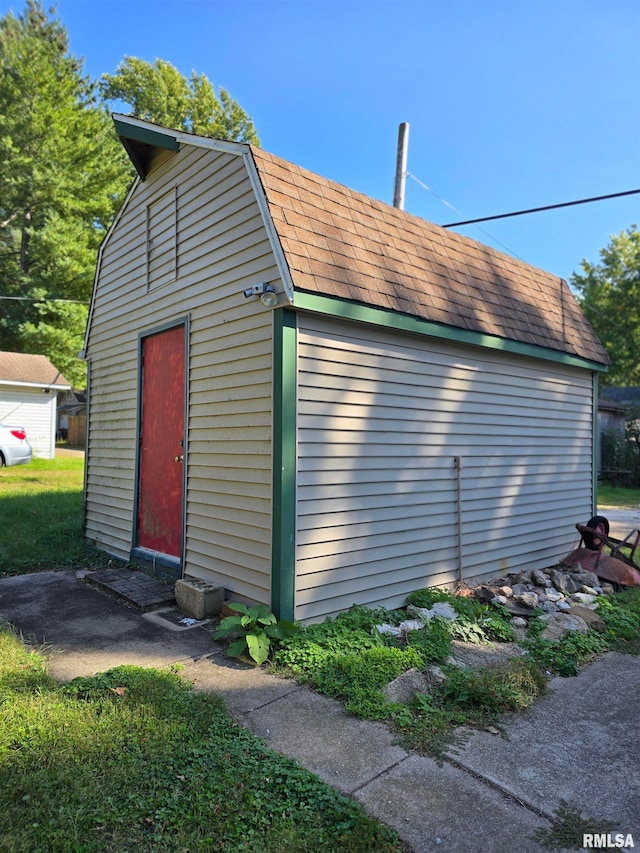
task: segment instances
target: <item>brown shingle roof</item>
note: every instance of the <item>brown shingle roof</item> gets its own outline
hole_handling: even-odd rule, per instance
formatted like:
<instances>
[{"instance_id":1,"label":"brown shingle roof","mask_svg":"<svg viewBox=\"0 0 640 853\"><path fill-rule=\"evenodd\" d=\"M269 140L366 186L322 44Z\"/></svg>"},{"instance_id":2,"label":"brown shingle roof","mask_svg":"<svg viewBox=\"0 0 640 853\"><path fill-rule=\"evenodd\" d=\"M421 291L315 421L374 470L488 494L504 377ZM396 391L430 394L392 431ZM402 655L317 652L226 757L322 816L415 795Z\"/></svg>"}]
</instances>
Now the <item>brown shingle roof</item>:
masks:
<instances>
[{"instance_id":1,"label":"brown shingle roof","mask_svg":"<svg viewBox=\"0 0 640 853\"><path fill-rule=\"evenodd\" d=\"M45 356L1 351L0 356L0 382L16 382L47 386L71 387L69 382Z\"/></svg>"},{"instance_id":2,"label":"brown shingle roof","mask_svg":"<svg viewBox=\"0 0 640 853\"><path fill-rule=\"evenodd\" d=\"M564 280L486 246L332 182L252 146L252 153L262 182L269 209L285 255L295 289L330 295L408 314L423 319L559 351L608 365L608 357Z\"/></svg>"}]
</instances>

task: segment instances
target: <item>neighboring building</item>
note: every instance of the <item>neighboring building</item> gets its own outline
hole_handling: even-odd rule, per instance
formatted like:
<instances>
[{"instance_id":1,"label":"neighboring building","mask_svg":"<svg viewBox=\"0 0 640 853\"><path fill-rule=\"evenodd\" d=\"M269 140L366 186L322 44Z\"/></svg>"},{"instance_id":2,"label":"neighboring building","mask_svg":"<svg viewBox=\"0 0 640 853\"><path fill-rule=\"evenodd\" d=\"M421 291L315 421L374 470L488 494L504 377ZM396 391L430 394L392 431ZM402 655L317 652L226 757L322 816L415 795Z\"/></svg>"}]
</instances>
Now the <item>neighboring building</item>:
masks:
<instances>
[{"instance_id":1,"label":"neighboring building","mask_svg":"<svg viewBox=\"0 0 640 853\"><path fill-rule=\"evenodd\" d=\"M54 459L57 418L56 410L58 395L70 390L70 386L66 379L45 356L10 352L0 352L0 422L21 426L25 428L35 456Z\"/></svg>"},{"instance_id":2,"label":"neighboring building","mask_svg":"<svg viewBox=\"0 0 640 853\"><path fill-rule=\"evenodd\" d=\"M268 603L279 615L314 621L357 604L397 606L415 588L553 564L572 548L576 522L589 518L594 506L594 431L598 373L609 360L564 281L480 244L336 184L253 147L189 135L118 115L115 126L140 175L101 248L85 346L90 378L85 532L105 551L173 577L185 574L223 585L229 597ZM267 285L266 305L257 293Z\"/></svg>"},{"instance_id":3,"label":"neighboring building","mask_svg":"<svg viewBox=\"0 0 640 853\"><path fill-rule=\"evenodd\" d=\"M608 386L601 388L599 396L599 405L614 407L626 412L635 411L640 411L640 386L631 386L611 387Z\"/></svg>"},{"instance_id":4,"label":"neighboring building","mask_svg":"<svg viewBox=\"0 0 640 853\"><path fill-rule=\"evenodd\" d=\"M58 403L58 423L57 432L58 438L76 447L85 445L86 421L86 393L78 390L71 390L62 395Z\"/></svg>"},{"instance_id":5,"label":"neighboring building","mask_svg":"<svg viewBox=\"0 0 640 853\"><path fill-rule=\"evenodd\" d=\"M640 413L640 386L631 386L611 387L607 386L600 390L598 402L598 428L597 457L598 473L602 468L602 437L603 433L617 432L624 433L631 412ZM636 428L640 428L640 420L636 420L635 424ZM605 474L610 473L605 470Z\"/></svg>"}]
</instances>

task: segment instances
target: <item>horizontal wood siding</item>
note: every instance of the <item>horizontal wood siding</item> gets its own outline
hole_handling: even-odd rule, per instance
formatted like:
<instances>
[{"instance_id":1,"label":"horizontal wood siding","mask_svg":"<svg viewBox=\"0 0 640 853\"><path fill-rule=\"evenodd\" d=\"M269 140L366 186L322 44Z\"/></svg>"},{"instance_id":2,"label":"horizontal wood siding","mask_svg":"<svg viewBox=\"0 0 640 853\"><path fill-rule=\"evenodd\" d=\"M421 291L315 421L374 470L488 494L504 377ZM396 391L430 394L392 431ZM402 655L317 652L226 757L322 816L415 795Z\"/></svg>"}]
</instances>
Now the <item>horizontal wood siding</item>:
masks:
<instances>
[{"instance_id":1,"label":"horizontal wood siding","mask_svg":"<svg viewBox=\"0 0 640 853\"><path fill-rule=\"evenodd\" d=\"M590 372L503 354L300 315L298 337L298 453L295 618L317 620L355 604L399 606L410 592L421 587L454 582L458 578L456 456L461 458L461 517L462 559L465 579L551 565L574 546L576 522L589 518L592 494L592 377Z\"/></svg>"},{"instance_id":2,"label":"horizontal wood siding","mask_svg":"<svg viewBox=\"0 0 640 853\"><path fill-rule=\"evenodd\" d=\"M279 288L277 271L242 158L186 146L178 155L160 159L158 168L136 190L102 254L88 350L92 365L88 460L87 533L108 551L123 557L129 554L134 509L138 334L187 315L190 319L188 395L187 483L185 573L221 584L236 596L268 603L270 599L272 314L256 299L245 299L242 290L259 281L271 281ZM149 204L157 215L149 285L147 292L146 218ZM173 271L171 242L177 232L177 280L164 283ZM178 208L175 226L162 224L171 222L175 186Z\"/></svg>"},{"instance_id":3,"label":"horizontal wood siding","mask_svg":"<svg viewBox=\"0 0 640 853\"><path fill-rule=\"evenodd\" d=\"M19 387L0 384L0 422L13 426L22 426L25 430L34 456L44 458L53 458L55 454L55 419L57 396L55 392L44 393L42 388Z\"/></svg>"}]
</instances>

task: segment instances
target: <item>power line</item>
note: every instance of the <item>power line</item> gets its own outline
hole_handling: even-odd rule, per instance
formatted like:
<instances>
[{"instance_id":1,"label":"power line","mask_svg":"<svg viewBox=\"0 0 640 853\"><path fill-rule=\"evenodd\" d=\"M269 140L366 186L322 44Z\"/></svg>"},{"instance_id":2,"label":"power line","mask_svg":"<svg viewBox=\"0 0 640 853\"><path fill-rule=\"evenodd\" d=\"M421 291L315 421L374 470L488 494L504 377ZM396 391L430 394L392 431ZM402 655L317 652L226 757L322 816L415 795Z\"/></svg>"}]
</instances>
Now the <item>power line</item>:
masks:
<instances>
[{"instance_id":1,"label":"power line","mask_svg":"<svg viewBox=\"0 0 640 853\"><path fill-rule=\"evenodd\" d=\"M58 298L23 297L13 296L0 296L0 300L30 301L42 303L49 302L58 302L80 304L89 305L89 300L77 300Z\"/></svg>"},{"instance_id":2,"label":"power line","mask_svg":"<svg viewBox=\"0 0 640 853\"><path fill-rule=\"evenodd\" d=\"M440 226L446 228L455 227L522 215L589 203L611 199L640 193L640 189L626 191L562 203L550 205L503 214L450 223Z\"/></svg>"},{"instance_id":3,"label":"power line","mask_svg":"<svg viewBox=\"0 0 640 853\"><path fill-rule=\"evenodd\" d=\"M441 203L460 215L464 215L463 213L443 198L431 188L424 183L411 173L407 171L406 175L414 180L417 184L437 198ZM487 231L479 227L478 230L495 243L510 254L520 260L525 261L521 257L514 252Z\"/></svg>"}]
</instances>

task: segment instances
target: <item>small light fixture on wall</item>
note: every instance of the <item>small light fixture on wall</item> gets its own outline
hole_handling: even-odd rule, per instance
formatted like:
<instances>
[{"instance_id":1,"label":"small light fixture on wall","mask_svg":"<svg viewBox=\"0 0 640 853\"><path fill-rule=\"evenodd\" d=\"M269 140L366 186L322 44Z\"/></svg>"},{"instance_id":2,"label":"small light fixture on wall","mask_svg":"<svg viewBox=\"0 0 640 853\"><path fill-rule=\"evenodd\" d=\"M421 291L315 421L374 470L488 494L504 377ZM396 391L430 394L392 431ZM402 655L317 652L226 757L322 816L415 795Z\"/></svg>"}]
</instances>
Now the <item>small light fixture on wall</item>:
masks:
<instances>
[{"instance_id":1,"label":"small light fixture on wall","mask_svg":"<svg viewBox=\"0 0 640 853\"><path fill-rule=\"evenodd\" d=\"M267 283L259 283L243 291L245 299L254 296L259 296L262 304L266 307L271 309L275 308L278 302L278 295L271 284Z\"/></svg>"}]
</instances>

